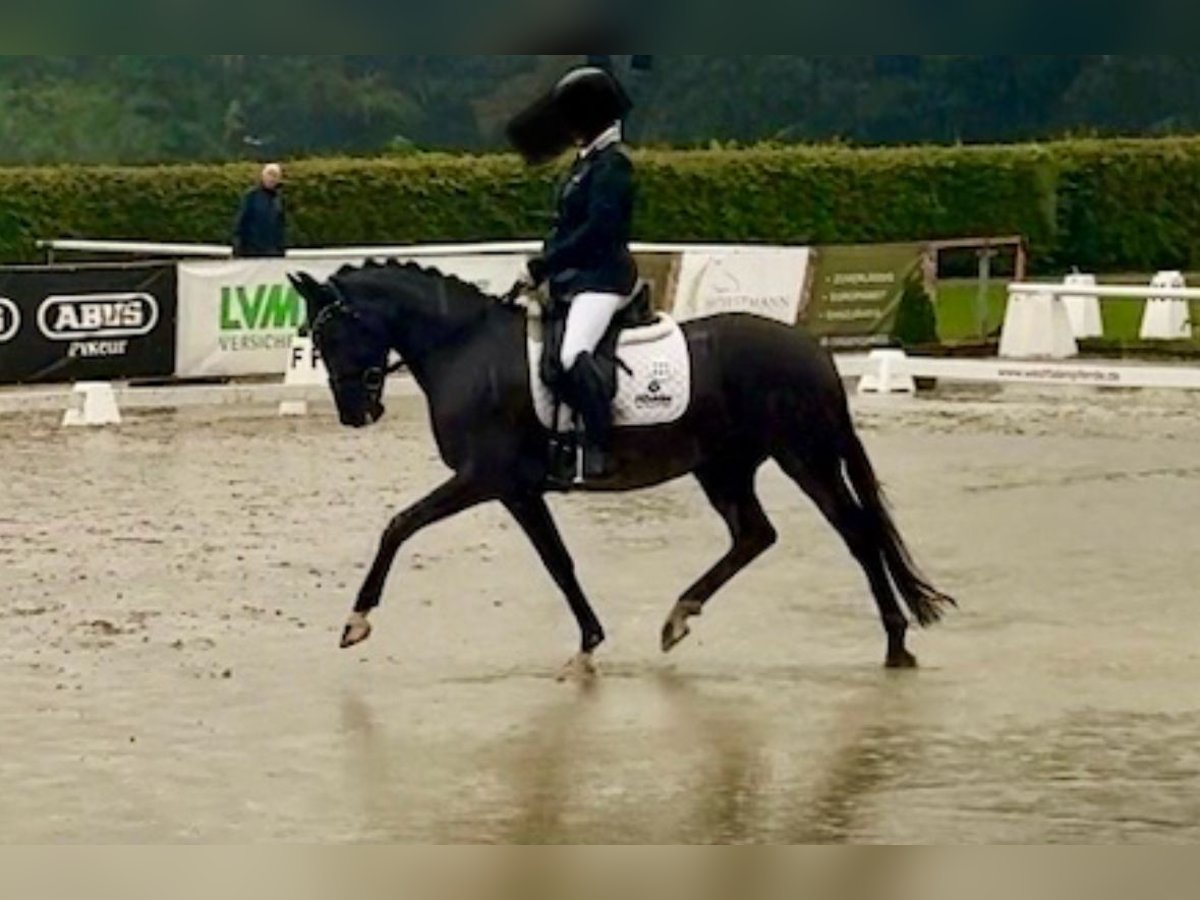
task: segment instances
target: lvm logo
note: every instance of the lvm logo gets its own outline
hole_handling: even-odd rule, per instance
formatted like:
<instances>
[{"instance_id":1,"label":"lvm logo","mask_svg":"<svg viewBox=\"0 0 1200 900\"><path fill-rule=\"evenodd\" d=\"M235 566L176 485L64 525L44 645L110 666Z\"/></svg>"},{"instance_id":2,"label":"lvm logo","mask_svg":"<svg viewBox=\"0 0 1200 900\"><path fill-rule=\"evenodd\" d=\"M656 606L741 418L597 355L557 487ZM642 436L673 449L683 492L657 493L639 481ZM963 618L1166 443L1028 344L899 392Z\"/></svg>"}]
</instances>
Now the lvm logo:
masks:
<instances>
[{"instance_id":1,"label":"lvm logo","mask_svg":"<svg viewBox=\"0 0 1200 900\"><path fill-rule=\"evenodd\" d=\"M220 345L223 352L234 352L287 349L292 337L306 319L305 302L289 283L225 286L221 288L220 319Z\"/></svg>"},{"instance_id":2,"label":"lvm logo","mask_svg":"<svg viewBox=\"0 0 1200 900\"><path fill-rule=\"evenodd\" d=\"M21 322L20 310L13 301L6 298L0 297L0 344L6 343L13 339L20 330Z\"/></svg>"},{"instance_id":3,"label":"lvm logo","mask_svg":"<svg viewBox=\"0 0 1200 900\"><path fill-rule=\"evenodd\" d=\"M299 294L289 284L262 284L250 286L226 286L221 288L221 312L220 327L223 332L246 332L280 330L295 330L303 323L305 316L305 305Z\"/></svg>"}]
</instances>

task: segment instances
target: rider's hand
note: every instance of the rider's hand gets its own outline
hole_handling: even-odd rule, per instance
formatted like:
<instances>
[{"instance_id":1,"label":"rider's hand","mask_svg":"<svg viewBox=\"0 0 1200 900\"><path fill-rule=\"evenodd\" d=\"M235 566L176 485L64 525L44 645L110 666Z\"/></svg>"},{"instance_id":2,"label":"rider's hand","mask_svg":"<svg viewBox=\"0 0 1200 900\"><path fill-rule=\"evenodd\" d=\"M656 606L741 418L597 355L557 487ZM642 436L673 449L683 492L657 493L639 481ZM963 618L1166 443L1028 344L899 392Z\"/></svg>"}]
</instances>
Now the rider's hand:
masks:
<instances>
[{"instance_id":1,"label":"rider's hand","mask_svg":"<svg viewBox=\"0 0 1200 900\"><path fill-rule=\"evenodd\" d=\"M527 264L527 269L532 286L536 289L545 281L548 274L546 262L541 256L531 258Z\"/></svg>"},{"instance_id":2,"label":"rider's hand","mask_svg":"<svg viewBox=\"0 0 1200 900\"><path fill-rule=\"evenodd\" d=\"M520 277L513 285L503 298L506 303L516 303L520 298L529 294L536 290L536 286L532 284L531 280L527 277Z\"/></svg>"}]
</instances>

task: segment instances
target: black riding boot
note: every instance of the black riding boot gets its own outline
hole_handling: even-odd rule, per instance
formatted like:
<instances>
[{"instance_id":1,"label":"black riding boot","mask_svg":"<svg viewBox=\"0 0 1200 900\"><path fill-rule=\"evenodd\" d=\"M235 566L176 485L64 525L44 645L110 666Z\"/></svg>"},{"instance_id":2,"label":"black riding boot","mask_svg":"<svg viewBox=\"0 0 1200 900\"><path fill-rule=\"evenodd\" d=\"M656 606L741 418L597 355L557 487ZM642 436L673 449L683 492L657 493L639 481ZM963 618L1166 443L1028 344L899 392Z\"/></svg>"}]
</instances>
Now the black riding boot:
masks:
<instances>
[{"instance_id":1,"label":"black riding boot","mask_svg":"<svg viewBox=\"0 0 1200 900\"><path fill-rule=\"evenodd\" d=\"M567 376L573 405L584 421L584 436L583 443L585 480L603 479L613 474L615 467L610 450L612 434L611 396L607 385L591 354L581 354Z\"/></svg>"}]
</instances>

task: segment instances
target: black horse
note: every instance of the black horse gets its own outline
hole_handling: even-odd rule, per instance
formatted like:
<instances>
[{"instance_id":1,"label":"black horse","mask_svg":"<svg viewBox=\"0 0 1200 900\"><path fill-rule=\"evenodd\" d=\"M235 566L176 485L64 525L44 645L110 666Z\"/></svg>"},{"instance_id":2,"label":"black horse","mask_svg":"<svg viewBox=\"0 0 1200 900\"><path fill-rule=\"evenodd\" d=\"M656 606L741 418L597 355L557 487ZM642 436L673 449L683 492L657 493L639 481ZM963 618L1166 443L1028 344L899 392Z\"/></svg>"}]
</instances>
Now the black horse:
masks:
<instances>
[{"instance_id":1,"label":"black horse","mask_svg":"<svg viewBox=\"0 0 1200 900\"><path fill-rule=\"evenodd\" d=\"M548 509L549 434L539 420L531 397L526 311L435 270L394 263L343 269L323 284L304 274L290 278L307 303L312 335L324 359L342 425L359 428L380 420L390 352L397 352L428 399L436 442L454 477L390 523L341 640L349 648L370 637L369 614L377 608L400 546L422 529L484 502L500 501L525 531L567 600L582 632L581 650L567 671L591 672L593 652L605 641L604 631L576 579L573 562ZM923 627L937 622L953 599L935 590L915 566L889 514L872 466L854 428L844 387L829 352L800 330L748 315L722 315L687 324L684 329L693 364L691 407L683 419L672 425L617 432L612 450L619 466L610 481L584 486L591 491L632 491L693 474L732 533L733 549L681 597L664 626L661 646L668 652L689 635L688 623L720 589L776 543L777 535L755 494L756 473L771 458L813 499L865 571L888 637L886 666L912 669L917 663L905 644L909 624L896 595Z\"/></svg>"}]
</instances>

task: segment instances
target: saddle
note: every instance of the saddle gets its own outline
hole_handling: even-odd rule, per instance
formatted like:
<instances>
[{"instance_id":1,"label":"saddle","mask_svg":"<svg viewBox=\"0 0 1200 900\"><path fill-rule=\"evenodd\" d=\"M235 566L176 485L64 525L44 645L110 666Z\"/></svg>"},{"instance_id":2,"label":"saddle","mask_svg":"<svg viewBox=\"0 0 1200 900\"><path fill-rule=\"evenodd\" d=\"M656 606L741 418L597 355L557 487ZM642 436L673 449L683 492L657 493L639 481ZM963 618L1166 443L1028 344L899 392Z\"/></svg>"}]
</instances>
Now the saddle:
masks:
<instances>
[{"instance_id":1,"label":"saddle","mask_svg":"<svg viewBox=\"0 0 1200 900\"><path fill-rule=\"evenodd\" d=\"M652 300L652 289L650 283L642 283L634 294L631 302L614 317L593 356L600 369L609 401L616 398L618 385L618 367L622 365L617 351L623 331L653 325L656 321ZM539 367L540 378L553 394L557 405L562 404L561 389L564 376L561 360L561 350L565 334L569 303L553 300L543 312L543 351Z\"/></svg>"},{"instance_id":2,"label":"saddle","mask_svg":"<svg viewBox=\"0 0 1200 900\"><path fill-rule=\"evenodd\" d=\"M679 421L690 409L692 386L690 349L683 329L671 317L653 312L649 287L642 287L611 323L593 356L602 395L607 395L615 431L664 427ZM576 484L581 422L578 411L570 404L566 374L562 371L561 352L568 310L567 304L556 304L542 310L539 334L530 333L527 338L530 387L536 416L549 433L550 471L548 482L550 489L569 491Z\"/></svg>"}]
</instances>

